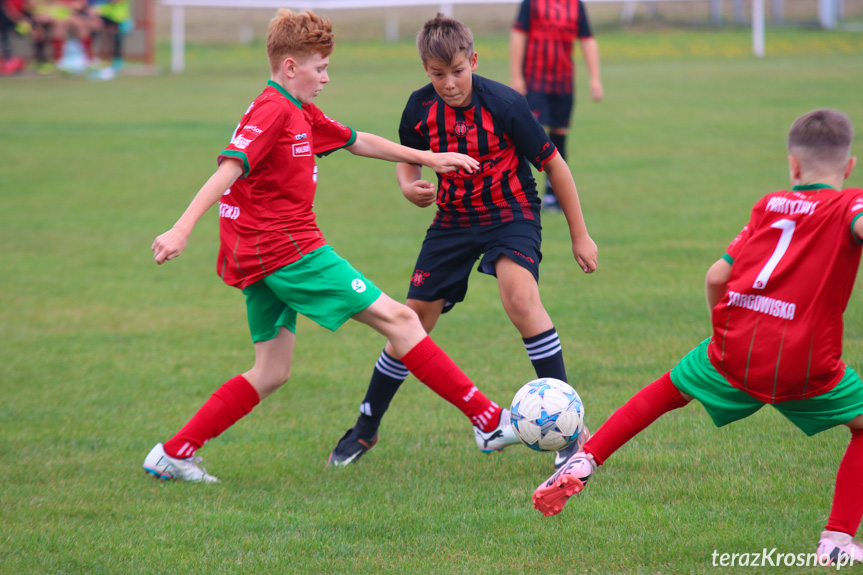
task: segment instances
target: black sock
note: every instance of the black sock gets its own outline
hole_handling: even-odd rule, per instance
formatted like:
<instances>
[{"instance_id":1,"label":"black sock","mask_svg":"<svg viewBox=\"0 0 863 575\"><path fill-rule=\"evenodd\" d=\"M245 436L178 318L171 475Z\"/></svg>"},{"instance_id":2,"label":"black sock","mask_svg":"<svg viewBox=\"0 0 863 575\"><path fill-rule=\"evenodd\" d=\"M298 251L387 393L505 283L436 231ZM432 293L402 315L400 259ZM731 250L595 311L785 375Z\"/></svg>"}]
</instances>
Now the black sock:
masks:
<instances>
[{"instance_id":1,"label":"black sock","mask_svg":"<svg viewBox=\"0 0 863 575\"><path fill-rule=\"evenodd\" d=\"M522 339L538 378L548 377L568 382L559 337L555 327L538 335Z\"/></svg>"},{"instance_id":2,"label":"black sock","mask_svg":"<svg viewBox=\"0 0 863 575\"><path fill-rule=\"evenodd\" d=\"M383 416L400 386L410 373L400 361L389 356L383 350L376 364L365 397L360 407L360 413L356 425L357 430L362 438L370 439L376 434Z\"/></svg>"}]
</instances>

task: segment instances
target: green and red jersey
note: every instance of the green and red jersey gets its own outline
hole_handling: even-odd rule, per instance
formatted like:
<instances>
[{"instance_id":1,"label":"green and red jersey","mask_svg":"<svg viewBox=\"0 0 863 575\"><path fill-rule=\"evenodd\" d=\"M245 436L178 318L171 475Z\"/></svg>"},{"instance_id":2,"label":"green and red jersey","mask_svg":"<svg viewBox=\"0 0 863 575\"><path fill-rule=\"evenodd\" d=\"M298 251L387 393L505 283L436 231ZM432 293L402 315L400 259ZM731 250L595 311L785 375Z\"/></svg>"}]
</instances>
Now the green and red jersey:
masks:
<instances>
[{"instance_id":1,"label":"green and red jersey","mask_svg":"<svg viewBox=\"0 0 863 575\"><path fill-rule=\"evenodd\" d=\"M269 81L266 88L247 110L234 133L230 143L220 154L219 161L229 156L242 162L243 174L222 197L219 203L220 237L217 271L227 284L242 289L324 245L326 241L317 225L313 208L317 179L316 155L324 155L355 142L356 132L329 118L313 104L303 105L277 83Z\"/></svg>"},{"instance_id":2,"label":"green and red jersey","mask_svg":"<svg viewBox=\"0 0 863 575\"><path fill-rule=\"evenodd\" d=\"M730 245L724 258L733 264L726 294L713 310L713 335L707 351L712 364L734 386L765 402L772 403L810 398L830 390L842 377L846 366L841 358L843 335L843 315L852 291L861 255L861 244L853 230L854 223L863 213L863 189L850 189L839 191L821 184L768 194L754 205L748 223Z\"/></svg>"},{"instance_id":3,"label":"green and red jersey","mask_svg":"<svg viewBox=\"0 0 863 575\"><path fill-rule=\"evenodd\" d=\"M527 42L523 70L528 91L552 94L573 94L575 71L573 57L573 45L576 39L592 38L592 33L583 2L579 0L523 0L516 20L513 25L513 29L527 34Z\"/></svg>"}]
</instances>

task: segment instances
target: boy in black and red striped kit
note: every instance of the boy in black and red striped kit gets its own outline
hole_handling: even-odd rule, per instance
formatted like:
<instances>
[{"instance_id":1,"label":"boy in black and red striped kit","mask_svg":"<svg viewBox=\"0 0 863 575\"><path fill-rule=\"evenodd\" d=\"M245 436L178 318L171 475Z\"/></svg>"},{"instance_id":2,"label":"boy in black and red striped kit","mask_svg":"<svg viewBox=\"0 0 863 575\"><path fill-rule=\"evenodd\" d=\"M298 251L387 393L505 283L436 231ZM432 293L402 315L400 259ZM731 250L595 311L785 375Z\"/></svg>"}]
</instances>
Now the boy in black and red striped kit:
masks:
<instances>
[{"instance_id":1,"label":"boy in black and red striped kit","mask_svg":"<svg viewBox=\"0 0 863 575\"><path fill-rule=\"evenodd\" d=\"M538 377L567 378L558 333L542 304L538 284L541 249L540 201L530 166L546 171L553 181L570 229L573 256L583 271L590 274L597 268L597 248L587 231L575 185L568 166L528 107L527 101L513 89L475 74L478 62L470 30L459 21L439 15L426 23L417 40L420 58L431 83L411 94L403 113L399 130L401 143L413 149L464 153L481 162L479 171L438 174L438 185L421 179L421 165L399 162L396 175L405 197L420 208L436 204L438 209L422 246L409 287L407 305L416 311L426 331L431 330L443 314L465 298L469 275L478 260L480 272L497 277L503 308L523 338L524 345ZM348 431L330 455L330 464L346 464L355 461L376 443L381 418L408 372L388 344L377 362L356 425ZM474 428L478 447L485 452L500 450L510 444Z\"/></svg>"},{"instance_id":2,"label":"boy in black and red striped kit","mask_svg":"<svg viewBox=\"0 0 863 575\"><path fill-rule=\"evenodd\" d=\"M577 41L581 49L589 77L591 97L595 103L603 99L603 88L600 75L599 48L592 32L583 0L523 0L511 31L510 42L510 85L518 92L525 95L532 110L542 124L548 128L551 140L565 157L566 140L575 103L575 81L574 46ZM548 180L542 206L547 211L559 211L560 207L552 185Z\"/></svg>"}]
</instances>

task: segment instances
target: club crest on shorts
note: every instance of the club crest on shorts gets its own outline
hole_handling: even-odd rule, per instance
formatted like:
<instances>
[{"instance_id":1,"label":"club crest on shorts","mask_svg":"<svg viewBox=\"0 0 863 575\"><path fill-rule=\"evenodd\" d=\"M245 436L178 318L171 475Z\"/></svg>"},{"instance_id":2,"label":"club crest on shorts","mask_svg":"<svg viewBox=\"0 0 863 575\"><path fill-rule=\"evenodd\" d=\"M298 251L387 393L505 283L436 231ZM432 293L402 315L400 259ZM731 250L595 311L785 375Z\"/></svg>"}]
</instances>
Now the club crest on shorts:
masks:
<instances>
[{"instance_id":1,"label":"club crest on shorts","mask_svg":"<svg viewBox=\"0 0 863 575\"><path fill-rule=\"evenodd\" d=\"M414 286L418 287L425 281L423 280L431 274L420 270L416 270L412 277L411 282Z\"/></svg>"},{"instance_id":2,"label":"club crest on shorts","mask_svg":"<svg viewBox=\"0 0 863 575\"><path fill-rule=\"evenodd\" d=\"M354 291L358 293L363 293L367 288L366 284L361 279L357 278L351 281L351 286Z\"/></svg>"}]
</instances>

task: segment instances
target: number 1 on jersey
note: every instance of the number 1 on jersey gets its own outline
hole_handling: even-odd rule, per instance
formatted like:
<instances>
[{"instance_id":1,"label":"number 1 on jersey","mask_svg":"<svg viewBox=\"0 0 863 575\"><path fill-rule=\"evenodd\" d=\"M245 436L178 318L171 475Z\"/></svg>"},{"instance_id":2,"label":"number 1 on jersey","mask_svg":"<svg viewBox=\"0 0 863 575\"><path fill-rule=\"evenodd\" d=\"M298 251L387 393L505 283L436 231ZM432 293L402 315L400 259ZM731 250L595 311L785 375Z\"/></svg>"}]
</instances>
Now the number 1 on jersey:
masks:
<instances>
[{"instance_id":1,"label":"number 1 on jersey","mask_svg":"<svg viewBox=\"0 0 863 575\"><path fill-rule=\"evenodd\" d=\"M788 219L782 219L772 224L771 227L783 230L773 253L765 265L759 273L753 285L753 289L765 289L769 279L779 262L786 252L795 230L796 222Z\"/></svg>"}]
</instances>

